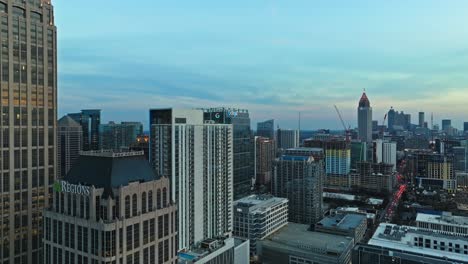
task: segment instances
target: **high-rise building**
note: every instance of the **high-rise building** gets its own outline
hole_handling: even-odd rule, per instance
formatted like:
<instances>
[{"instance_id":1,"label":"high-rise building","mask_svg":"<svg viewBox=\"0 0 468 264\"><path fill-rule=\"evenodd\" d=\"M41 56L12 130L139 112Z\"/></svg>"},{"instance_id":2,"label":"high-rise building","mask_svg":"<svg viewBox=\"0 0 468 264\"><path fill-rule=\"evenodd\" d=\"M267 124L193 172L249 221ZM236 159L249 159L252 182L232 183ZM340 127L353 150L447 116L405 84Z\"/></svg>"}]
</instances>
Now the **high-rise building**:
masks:
<instances>
[{"instance_id":1,"label":"high-rise building","mask_svg":"<svg viewBox=\"0 0 468 264\"><path fill-rule=\"evenodd\" d=\"M299 130L290 130L278 129L276 134L277 140L277 145L278 149L284 149L295 148L299 147L300 138L300 134Z\"/></svg>"},{"instance_id":2,"label":"high-rise building","mask_svg":"<svg viewBox=\"0 0 468 264\"><path fill-rule=\"evenodd\" d=\"M409 130L411 127L411 115L409 114L405 114L403 111L399 112L395 111L393 107L391 107L391 108L388 112L388 127L390 132L406 130Z\"/></svg>"},{"instance_id":3,"label":"high-rise building","mask_svg":"<svg viewBox=\"0 0 468 264\"><path fill-rule=\"evenodd\" d=\"M391 193L396 185L396 179L393 174L393 167L391 164L379 163L375 163L363 161L357 163L357 172L350 177L350 187L357 189L361 189L367 191L380 193L385 192Z\"/></svg>"},{"instance_id":4,"label":"high-rise building","mask_svg":"<svg viewBox=\"0 0 468 264\"><path fill-rule=\"evenodd\" d=\"M119 153L99 151L83 152L76 164L65 178L56 182L53 187L54 191L54 204L44 211L44 263L157 263L172 263L176 262L177 242L177 207L170 198L169 191L170 186L168 177L157 179L142 152L125 152Z\"/></svg>"},{"instance_id":5,"label":"high-rise building","mask_svg":"<svg viewBox=\"0 0 468 264\"><path fill-rule=\"evenodd\" d=\"M101 110L95 109L89 109L85 110L82 110L78 113L73 113L67 114L82 126L83 134L83 151L95 150L99 150L100 139L99 136L100 136L99 129L101 117Z\"/></svg>"},{"instance_id":6,"label":"high-rise building","mask_svg":"<svg viewBox=\"0 0 468 264\"><path fill-rule=\"evenodd\" d=\"M374 146L374 160L373 158L374 163L380 163L391 164L393 167L393 171L396 171L396 165L397 147L397 143L395 142L390 142L378 139L373 142Z\"/></svg>"},{"instance_id":7,"label":"high-rise building","mask_svg":"<svg viewBox=\"0 0 468 264\"><path fill-rule=\"evenodd\" d=\"M56 151L57 91L57 56L56 29L54 21L54 11L50 1L38 0L21 1L15 0L1 0L0 4L1 34L2 50L0 54L1 67L0 130L0 166L2 197L0 239L0 256L2 263L42 263L42 210L51 204L51 187L56 177L57 169Z\"/></svg>"},{"instance_id":8,"label":"high-rise building","mask_svg":"<svg viewBox=\"0 0 468 264\"><path fill-rule=\"evenodd\" d=\"M274 121L273 119L262 122L258 122L257 124L257 128L256 135L260 137L266 137L264 138L274 139Z\"/></svg>"},{"instance_id":9,"label":"high-rise building","mask_svg":"<svg viewBox=\"0 0 468 264\"><path fill-rule=\"evenodd\" d=\"M82 146L83 139L82 138L82 130L80 125L67 115L66 115L60 119L57 124L57 133L58 137L57 142L57 151L58 155L57 164L57 177L63 178L68 172L72 166L77 160L79 157Z\"/></svg>"},{"instance_id":10,"label":"high-rise building","mask_svg":"<svg viewBox=\"0 0 468 264\"><path fill-rule=\"evenodd\" d=\"M255 154L256 184L261 186L265 186L269 190L269 188L273 171L273 162L276 156L275 145L275 141L271 139L263 137L255 137Z\"/></svg>"},{"instance_id":11,"label":"high-rise building","mask_svg":"<svg viewBox=\"0 0 468 264\"><path fill-rule=\"evenodd\" d=\"M233 176L233 129L231 124L216 124L212 122L203 122L203 110L155 109L150 111L150 160L157 174L161 176L166 176L171 179L171 195L178 205L179 217L178 225L179 249L183 250L191 248L202 240L230 235L232 231Z\"/></svg>"},{"instance_id":12,"label":"high-rise building","mask_svg":"<svg viewBox=\"0 0 468 264\"><path fill-rule=\"evenodd\" d=\"M325 174L323 160L314 161L313 156L302 156L285 155L275 160L274 175L272 181L272 195L279 197L288 198L289 202L289 222L308 224L314 224L321 219L323 202L322 197Z\"/></svg>"},{"instance_id":13,"label":"high-rise building","mask_svg":"<svg viewBox=\"0 0 468 264\"><path fill-rule=\"evenodd\" d=\"M360 140L364 142L368 142L368 143L372 142L372 107L370 106L370 102L366 94L367 93L363 93L358 106L358 135Z\"/></svg>"},{"instance_id":14,"label":"high-rise building","mask_svg":"<svg viewBox=\"0 0 468 264\"><path fill-rule=\"evenodd\" d=\"M357 163L363 161L367 161L367 142L353 141L352 141L350 145L351 151L351 169L356 169L357 167Z\"/></svg>"},{"instance_id":15,"label":"high-rise building","mask_svg":"<svg viewBox=\"0 0 468 264\"><path fill-rule=\"evenodd\" d=\"M423 112L419 112L419 116L418 114L419 120L418 120L419 122L419 127L425 127L425 113Z\"/></svg>"},{"instance_id":16,"label":"high-rise building","mask_svg":"<svg viewBox=\"0 0 468 264\"><path fill-rule=\"evenodd\" d=\"M119 124L112 122L107 123L109 124L100 124L100 149L110 149L114 150L127 149L136 142L138 136L143 134L143 127L142 123L138 122L122 122Z\"/></svg>"},{"instance_id":17,"label":"high-rise building","mask_svg":"<svg viewBox=\"0 0 468 264\"><path fill-rule=\"evenodd\" d=\"M464 122L464 131L465 133L468 132L468 122Z\"/></svg>"},{"instance_id":18,"label":"high-rise building","mask_svg":"<svg viewBox=\"0 0 468 264\"><path fill-rule=\"evenodd\" d=\"M248 195L251 193L252 184L255 177L254 152L254 138L251 130L249 112L245 109L221 108L210 108L208 109L204 109L204 121L212 121L217 124L232 124L233 130L233 151L234 159L233 169L234 191L234 199L238 199Z\"/></svg>"},{"instance_id":19,"label":"high-rise building","mask_svg":"<svg viewBox=\"0 0 468 264\"><path fill-rule=\"evenodd\" d=\"M453 164L454 162L454 170L460 172L467 172L468 168L467 164L468 158L468 147L466 146L457 146L452 148L453 156L454 154L454 159Z\"/></svg>"},{"instance_id":20,"label":"high-rise building","mask_svg":"<svg viewBox=\"0 0 468 264\"><path fill-rule=\"evenodd\" d=\"M234 202L234 229L233 234L234 236L250 240L250 253L255 256L256 253L257 241L263 239L288 224L288 199L275 197L270 195L250 195Z\"/></svg>"},{"instance_id":21,"label":"high-rise building","mask_svg":"<svg viewBox=\"0 0 468 264\"><path fill-rule=\"evenodd\" d=\"M442 130L444 131L448 131L451 127L451 120L447 119L443 119L445 120L442 120Z\"/></svg>"}]
</instances>

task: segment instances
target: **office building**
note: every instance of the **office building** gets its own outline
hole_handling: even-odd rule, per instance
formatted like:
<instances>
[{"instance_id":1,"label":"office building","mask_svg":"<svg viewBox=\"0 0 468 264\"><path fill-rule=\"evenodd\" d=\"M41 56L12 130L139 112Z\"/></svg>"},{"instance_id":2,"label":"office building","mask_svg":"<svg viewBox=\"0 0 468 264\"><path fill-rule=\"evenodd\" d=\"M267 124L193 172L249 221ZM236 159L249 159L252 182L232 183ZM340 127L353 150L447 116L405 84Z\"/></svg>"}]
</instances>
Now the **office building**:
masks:
<instances>
[{"instance_id":1,"label":"office building","mask_svg":"<svg viewBox=\"0 0 468 264\"><path fill-rule=\"evenodd\" d=\"M57 160L57 176L61 178L65 176L76 161L79 157L80 152L82 148L83 137L81 126L71 118L66 115L59 120L57 124L57 133L58 137L57 142L57 151L58 155Z\"/></svg>"},{"instance_id":2,"label":"office building","mask_svg":"<svg viewBox=\"0 0 468 264\"><path fill-rule=\"evenodd\" d=\"M368 142L368 143L372 142L372 107L370 106L370 102L365 92L364 92L361 97L358 107L358 135L359 139L363 142Z\"/></svg>"},{"instance_id":3,"label":"office building","mask_svg":"<svg viewBox=\"0 0 468 264\"><path fill-rule=\"evenodd\" d=\"M362 189L367 191L374 192L378 193L383 192L391 193L396 185L396 178L393 174L393 165L383 163L357 162L357 172L352 174L350 177L350 187L357 189Z\"/></svg>"},{"instance_id":4,"label":"office building","mask_svg":"<svg viewBox=\"0 0 468 264\"><path fill-rule=\"evenodd\" d=\"M233 159L234 199L238 199L248 195L251 193L253 179L255 178L254 149L254 138L251 131L249 112L245 109L223 108L211 108L207 109L203 109L204 113L204 120L206 121L210 120L217 124L232 124L233 130Z\"/></svg>"},{"instance_id":5,"label":"office building","mask_svg":"<svg viewBox=\"0 0 468 264\"><path fill-rule=\"evenodd\" d=\"M396 171L396 167L397 159L396 161L397 151L397 144L396 142L392 142L384 141L379 139L374 141L374 163L382 163L389 164L393 165L393 171Z\"/></svg>"},{"instance_id":6,"label":"office building","mask_svg":"<svg viewBox=\"0 0 468 264\"><path fill-rule=\"evenodd\" d=\"M271 179L273 171L273 162L276 156L275 141L271 139L262 137L255 137L255 166L256 184L259 186L263 186L268 190L270 189Z\"/></svg>"},{"instance_id":7,"label":"office building","mask_svg":"<svg viewBox=\"0 0 468 264\"><path fill-rule=\"evenodd\" d=\"M423 187L439 188L454 191L456 190L456 181L453 166L453 155L442 154L430 151L415 150L406 152L407 174L410 178L414 179L415 183Z\"/></svg>"},{"instance_id":8,"label":"office building","mask_svg":"<svg viewBox=\"0 0 468 264\"><path fill-rule=\"evenodd\" d=\"M257 123L257 127L256 136L267 138L274 140L275 139L274 132L274 121L273 119Z\"/></svg>"},{"instance_id":9,"label":"office building","mask_svg":"<svg viewBox=\"0 0 468 264\"><path fill-rule=\"evenodd\" d=\"M442 124L441 126L443 131L448 131L451 127L451 120L447 119L443 119L445 120L442 120Z\"/></svg>"},{"instance_id":10,"label":"office building","mask_svg":"<svg viewBox=\"0 0 468 264\"><path fill-rule=\"evenodd\" d=\"M107 124L101 124L99 129L100 135L100 149L111 150L116 150L127 149L136 142L138 136L143 134L143 125L139 122L122 122L118 124L112 121Z\"/></svg>"},{"instance_id":11,"label":"office building","mask_svg":"<svg viewBox=\"0 0 468 264\"><path fill-rule=\"evenodd\" d=\"M409 130L411 127L411 115L409 114L405 114L404 111L399 111L401 112L396 111L392 106L391 108L388 112L388 125L389 131L393 133L396 131L400 131Z\"/></svg>"},{"instance_id":12,"label":"office building","mask_svg":"<svg viewBox=\"0 0 468 264\"><path fill-rule=\"evenodd\" d=\"M465 133L468 132L468 122L464 122L464 130L463 130Z\"/></svg>"},{"instance_id":13,"label":"office building","mask_svg":"<svg viewBox=\"0 0 468 264\"><path fill-rule=\"evenodd\" d=\"M288 225L264 239L259 241L257 247L258 254L262 263L277 264L297 264L310 263L333 264L349 264L351 260L351 252L353 247L354 241L351 237L348 237L318 232L309 231L310 226L301 224L289 223Z\"/></svg>"},{"instance_id":14,"label":"office building","mask_svg":"<svg viewBox=\"0 0 468 264\"><path fill-rule=\"evenodd\" d=\"M277 147L280 149L298 148L299 146L300 138L300 134L299 130L290 130L278 129L276 134L277 140Z\"/></svg>"},{"instance_id":15,"label":"office building","mask_svg":"<svg viewBox=\"0 0 468 264\"><path fill-rule=\"evenodd\" d=\"M454 235L448 235L421 228L406 226L398 226L393 224L381 223L367 245L357 245L353 251L353 264L357 264L374 263L378 264L395 263L409 264L416 263L439 264L466 263L468 254L468 241L466 238Z\"/></svg>"},{"instance_id":16,"label":"office building","mask_svg":"<svg viewBox=\"0 0 468 264\"><path fill-rule=\"evenodd\" d=\"M289 199L289 221L292 222L306 224L315 224L322 216L322 209L323 203L322 199L323 185L325 174L324 169L323 160L314 160L313 156L302 156L284 155L274 161L274 173L272 181L272 195Z\"/></svg>"},{"instance_id":17,"label":"office building","mask_svg":"<svg viewBox=\"0 0 468 264\"><path fill-rule=\"evenodd\" d=\"M42 209L50 205L51 197L50 191L57 172L56 148L57 94L57 32L54 20L54 11L50 1L32 0L27 1L9 0L1 0L0 8L2 50L0 57L2 65L0 99L0 166L2 197L0 239L0 258L2 263L22 263L31 264L42 263Z\"/></svg>"},{"instance_id":18,"label":"office building","mask_svg":"<svg viewBox=\"0 0 468 264\"><path fill-rule=\"evenodd\" d=\"M425 126L425 113L423 112L419 112L418 116L419 118L418 122L419 126L419 127L424 128Z\"/></svg>"},{"instance_id":19,"label":"office building","mask_svg":"<svg viewBox=\"0 0 468 264\"><path fill-rule=\"evenodd\" d=\"M288 199L275 197L270 195L250 195L234 202L234 229L233 234L234 236L250 240L250 254L255 256L256 252L257 241L263 239L288 224Z\"/></svg>"},{"instance_id":20,"label":"office building","mask_svg":"<svg viewBox=\"0 0 468 264\"><path fill-rule=\"evenodd\" d=\"M100 135L99 131L101 116L101 110L97 109L88 109L86 110L82 110L78 113L72 113L68 114L70 117L82 126L83 136L83 151L95 150L99 150L100 139Z\"/></svg>"},{"instance_id":21,"label":"office building","mask_svg":"<svg viewBox=\"0 0 468 264\"><path fill-rule=\"evenodd\" d=\"M207 239L198 244L196 247L189 251L183 252L179 252L178 257L178 262L176 263L183 264L243 264L249 263L249 240L244 240L237 238L227 238L223 239Z\"/></svg>"},{"instance_id":22,"label":"office building","mask_svg":"<svg viewBox=\"0 0 468 264\"><path fill-rule=\"evenodd\" d=\"M169 195L169 179L165 178L157 179L148 162L144 157L142 152L124 152L120 153L97 151L90 151L82 154L77 162L64 179L57 181L54 185L54 202L52 206L44 211L44 263L135 263L175 263L177 250L177 210Z\"/></svg>"},{"instance_id":23,"label":"office building","mask_svg":"<svg viewBox=\"0 0 468 264\"><path fill-rule=\"evenodd\" d=\"M171 179L171 195L178 205L179 217L178 227L179 249L186 250L191 248L203 240L230 235L232 231L233 175L233 130L231 124L216 124L212 122L203 122L203 110L163 109L150 110L151 133L150 138L150 161L157 174Z\"/></svg>"},{"instance_id":24,"label":"office building","mask_svg":"<svg viewBox=\"0 0 468 264\"><path fill-rule=\"evenodd\" d=\"M450 235L454 235L459 236L468 237L468 217L454 215L450 212L442 212L439 214L432 214L418 213L416 219L416 226L421 229L425 229L432 232L436 232L445 234Z\"/></svg>"},{"instance_id":25,"label":"office building","mask_svg":"<svg viewBox=\"0 0 468 264\"><path fill-rule=\"evenodd\" d=\"M341 213L336 214L327 216L315 224L315 231L318 232L344 236L354 238L354 243L358 243L362 241L365 235L367 228L367 219L365 214Z\"/></svg>"},{"instance_id":26,"label":"office building","mask_svg":"<svg viewBox=\"0 0 468 264\"><path fill-rule=\"evenodd\" d=\"M467 165L468 147L464 146L455 146L457 147L453 147L452 150L454 157L454 162L453 160L454 166L454 170L460 172L467 172L468 168Z\"/></svg>"},{"instance_id":27,"label":"office building","mask_svg":"<svg viewBox=\"0 0 468 264\"><path fill-rule=\"evenodd\" d=\"M468 172L456 172L455 175L457 183L458 188L467 190L468 188Z\"/></svg>"}]
</instances>

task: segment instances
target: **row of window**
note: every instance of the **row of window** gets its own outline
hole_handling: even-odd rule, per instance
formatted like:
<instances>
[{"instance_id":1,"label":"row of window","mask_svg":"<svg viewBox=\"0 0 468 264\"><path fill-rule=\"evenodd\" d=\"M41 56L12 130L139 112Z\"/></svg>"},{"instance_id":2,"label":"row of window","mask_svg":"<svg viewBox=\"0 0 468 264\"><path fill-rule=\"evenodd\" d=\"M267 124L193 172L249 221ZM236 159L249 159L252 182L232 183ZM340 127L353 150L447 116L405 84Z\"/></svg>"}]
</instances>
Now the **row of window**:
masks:
<instances>
[{"instance_id":1,"label":"row of window","mask_svg":"<svg viewBox=\"0 0 468 264\"><path fill-rule=\"evenodd\" d=\"M129 194L125 198L125 218L129 218L133 216L137 216L138 212L145 213L150 212L154 210L153 201L154 203L153 196L153 191L147 192L149 193L143 192L141 196L141 211L139 210L138 205L138 199L137 194L133 194L131 200ZM156 208L158 209L168 207L169 195L166 188L164 187L161 193L161 189L157 189L156 200Z\"/></svg>"}]
</instances>

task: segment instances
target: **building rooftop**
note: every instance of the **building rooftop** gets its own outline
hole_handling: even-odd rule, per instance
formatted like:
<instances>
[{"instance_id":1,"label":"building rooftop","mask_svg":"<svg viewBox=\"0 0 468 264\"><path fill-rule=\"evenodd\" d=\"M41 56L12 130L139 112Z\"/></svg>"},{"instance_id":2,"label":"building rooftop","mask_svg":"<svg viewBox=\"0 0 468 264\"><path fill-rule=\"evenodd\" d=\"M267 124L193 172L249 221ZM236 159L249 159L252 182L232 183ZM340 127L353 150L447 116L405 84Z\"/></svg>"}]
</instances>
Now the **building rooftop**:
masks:
<instances>
[{"instance_id":1,"label":"building rooftop","mask_svg":"<svg viewBox=\"0 0 468 264\"><path fill-rule=\"evenodd\" d=\"M64 116L58 120L57 125L59 127L80 127L81 129L81 125L70 117L71 116L66 115Z\"/></svg>"},{"instance_id":2,"label":"building rooftop","mask_svg":"<svg viewBox=\"0 0 468 264\"><path fill-rule=\"evenodd\" d=\"M370 102L365 92L364 92L361 97L359 103L359 107L370 107Z\"/></svg>"},{"instance_id":3,"label":"building rooftop","mask_svg":"<svg viewBox=\"0 0 468 264\"><path fill-rule=\"evenodd\" d=\"M367 243L370 245L380 246L386 248L399 250L416 253L420 253L431 256L444 257L455 260L465 261L467 260L466 255L458 253L434 249L415 246L412 240L416 237L418 238L422 236L438 238L436 240L444 239L453 243L468 243L468 238L457 236L451 236L443 234L425 230L419 228L407 226L400 226L392 224L382 223L378 227L370 241Z\"/></svg>"},{"instance_id":4,"label":"building rooftop","mask_svg":"<svg viewBox=\"0 0 468 264\"><path fill-rule=\"evenodd\" d=\"M312 251L332 255L341 255L348 247L350 243L353 243L353 238L330 234L317 232L309 231L309 225L305 225L293 223L288 223L288 225L280 229L280 230L263 240L282 245L285 247L291 247L297 249L301 249L308 252Z\"/></svg>"},{"instance_id":5,"label":"building rooftop","mask_svg":"<svg viewBox=\"0 0 468 264\"><path fill-rule=\"evenodd\" d=\"M280 160L287 161L310 161L310 162L314 161L314 158L311 156L300 156L288 155L284 155L280 157Z\"/></svg>"},{"instance_id":6,"label":"building rooftop","mask_svg":"<svg viewBox=\"0 0 468 264\"><path fill-rule=\"evenodd\" d=\"M143 151L131 152L119 152L117 153L109 151L93 151L89 152L82 152L77 162L71 169L64 179L70 183L75 184L79 184L93 186L97 188L105 188L104 195L112 195L112 189L127 185L131 182L143 182L155 180L157 178L154 173L144 155Z\"/></svg>"},{"instance_id":7,"label":"building rooftop","mask_svg":"<svg viewBox=\"0 0 468 264\"><path fill-rule=\"evenodd\" d=\"M453 215L449 212L443 212L442 215L427 214L423 213L418 213L417 216L416 221L421 222L426 222L439 224L450 225L468 226L468 217L458 216Z\"/></svg>"},{"instance_id":8,"label":"building rooftop","mask_svg":"<svg viewBox=\"0 0 468 264\"><path fill-rule=\"evenodd\" d=\"M288 202L288 199L286 198L275 197L271 195L252 195L245 197L234 202L234 207L239 207L239 210L242 206L244 208L248 208L249 209L249 213L261 213L265 211L270 209L272 207Z\"/></svg>"},{"instance_id":9,"label":"building rooftop","mask_svg":"<svg viewBox=\"0 0 468 264\"><path fill-rule=\"evenodd\" d=\"M348 230L357 228L366 218L366 216L365 215L355 214L337 214L333 216L329 216L324 218L315 225L317 225L322 226L328 228L334 228L344 230Z\"/></svg>"}]
</instances>

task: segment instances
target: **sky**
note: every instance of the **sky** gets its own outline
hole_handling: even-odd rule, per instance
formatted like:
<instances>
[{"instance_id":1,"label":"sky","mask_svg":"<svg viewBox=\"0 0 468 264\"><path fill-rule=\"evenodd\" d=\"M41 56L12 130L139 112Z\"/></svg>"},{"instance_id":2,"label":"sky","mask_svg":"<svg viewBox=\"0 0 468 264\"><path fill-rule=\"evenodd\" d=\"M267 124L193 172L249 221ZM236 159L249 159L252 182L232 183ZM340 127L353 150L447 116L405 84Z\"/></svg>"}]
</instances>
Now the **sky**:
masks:
<instances>
[{"instance_id":1,"label":"sky","mask_svg":"<svg viewBox=\"0 0 468 264\"><path fill-rule=\"evenodd\" d=\"M142 121L146 127L150 108L170 107L179 108L210 107L222 106L249 109L253 130L256 122L273 118L281 128L296 128L299 111L302 129L342 128L333 106L338 105L347 125L356 126L358 102L364 88L373 107L374 119L382 123L384 115L390 107L412 114L412 122L417 124L417 112L425 111L427 120L433 112L435 124L448 117L456 128L462 128L462 122L468 118L468 0L441 1L437 0L355 0L351 1L333 0L238 0L234 1L194 0L165 1L159 0L83 0L77 1L53 0L58 37L58 63L59 115L88 108L102 109L102 121Z\"/></svg>"}]
</instances>

